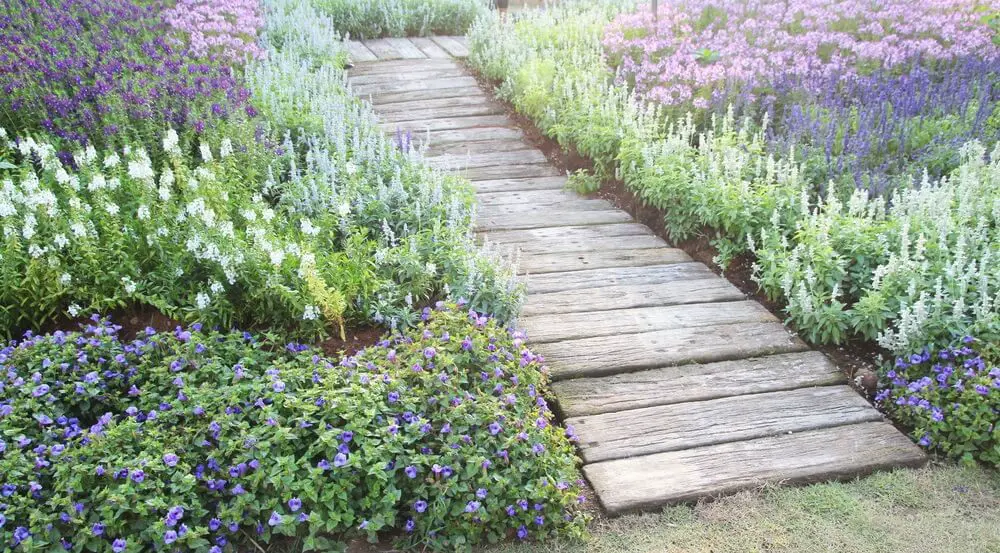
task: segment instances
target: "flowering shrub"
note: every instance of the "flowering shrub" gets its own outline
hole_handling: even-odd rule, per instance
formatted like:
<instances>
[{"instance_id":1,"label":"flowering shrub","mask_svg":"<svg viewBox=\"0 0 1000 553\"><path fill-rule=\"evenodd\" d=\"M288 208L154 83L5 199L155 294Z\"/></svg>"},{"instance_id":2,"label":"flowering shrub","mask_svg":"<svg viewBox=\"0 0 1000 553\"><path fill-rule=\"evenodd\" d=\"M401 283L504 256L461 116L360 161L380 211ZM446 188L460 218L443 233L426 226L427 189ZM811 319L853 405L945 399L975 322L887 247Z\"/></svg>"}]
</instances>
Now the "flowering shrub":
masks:
<instances>
[{"instance_id":1,"label":"flowering shrub","mask_svg":"<svg viewBox=\"0 0 1000 553\"><path fill-rule=\"evenodd\" d=\"M640 12L620 15L608 29L603 42L615 60L621 60L621 76L629 78L646 98L667 105L692 103L695 107L707 107L714 92L733 82L752 89L762 87L785 75L809 78L834 76L844 80L881 68L890 69L908 65L918 58L928 62L950 61L969 56L981 56L993 60L1000 57L1000 48L993 43L993 32L983 18L983 2L976 0L938 0L916 4L906 0L889 0L877 3L854 0L820 0L791 4L782 0L742 1L735 2L680 0L661 5L655 21L645 2Z\"/></svg>"},{"instance_id":2,"label":"flowering shrub","mask_svg":"<svg viewBox=\"0 0 1000 553\"><path fill-rule=\"evenodd\" d=\"M995 269L1000 243L997 227L997 167L994 157L985 155L994 145L963 141L976 134L995 136L992 106L982 106L993 98L992 63L964 60L957 73L944 78L930 69L906 68L898 82L927 82L925 96L877 100L890 94L889 73L872 74L870 81L855 78L856 96L816 105L800 91L780 97L790 100L788 114L774 107L780 120L773 124L766 110L704 111L681 115L660 104L646 102L608 66L602 36L607 23L628 5L612 2L567 2L537 13L529 11L509 22L481 18L470 32L470 62L486 76L501 81L499 92L555 140L593 159L600 178L620 178L639 198L663 211L666 231L676 240L706 232L719 253L716 259L724 268L739 255L755 254L754 277L770 298L784 302L795 327L813 342L838 343L857 337L874 340L898 355L929 344L945 345L956 335L974 333L986 341L1000 338L1000 286ZM841 163L851 171L894 174L900 179L881 196L850 186L831 186L819 180L841 172ZM904 177L924 172L907 159L927 162L942 178L925 177L911 183ZM813 110L792 125L790 114L798 104ZM883 137L907 141L894 154L875 159L892 150ZM866 106L853 103L859 98L872 100ZM864 120L880 130L863 129ZM897 112L901 119L879 118Z\"/></svg>"},{"instance_id":3,"label":"flowering shrub","mask_svg":"<svg viewBox=\"0 0 1000 553\"><path fill-rule=\"evenodd\" d=\"M243 62L248 57L260 57L264 55L264 51L256 42L257 31L264 23L260 13L260 6L258 0L229 0L222 2L215 0L178 0L173 7L164 11L161 17L186 40L190 55L198 57L218 57L231 62Z\"/></svg>"},{"instance_id":4,"label":"flowering shrub","mask_svg":"<svg viewBox=\"0 0 1000 553\"><path fill-rule=\"evenodd\" d=\"M489 4L486 0L314 0L315 5L335 21L337 31L343 36L362 38L375 38L383 36L423 36L432 34L463 35L476 17L486 12Z\"/></svg>"},{"instance_id":5,"label":"flowering shrub","mask_svg":"<svg viewBox=\"0 0 1000 553\"><path fill-rule=\"evenodd\" d=\"M161 3L102 0L47 0L41 1L3 0L0 21L0 106L3 126L20 135L44 132L70 143L62 150L67 160L69 151L77 145L121 145L142 141L150 152L165 127L169 126L185 133L201 132L213 122L254 112L247 102L249 94L227 64L200 59L173 39L170 26L161 18Z\"/></svg>"},{"instance_id":6,"label":"flowering shrub","mask_svg":"<svg viewBox=\"0 0 1000 553\"><path fill-rule=\"evenodd\" d=\"M896 359L895 365L885 370L881 390L875 398L885 409L904 425L912 428L912 434L921 446L939 450L948 455L969 462L977 460L1000 468L1000 358L985 356L986 350L976 351L983 343L967 335L962 345L934 350L924 349L920 352Z\"/></svg>"},{"instance_id":7,"label":"flowering shrub","mask_svg":"<svg viewBox=\"0 0 1000 553\"><path fill-rule=\"evenodd\" d=\"M139 551L180 548L196 551L234 551L247 536L265 543L280 535L302 537L305 550L330 548L330 540L360 534L371 538L397 529L405 546L456 549L485 540L580 534L584 517L577 508L579 492L572 450L563 429L551 424L551 415L541 394L545 381L541 360L524 347L521 335L480 314L440 305L419 327L334 363L310 348L294 344L282 348L248 334L207 332L198 325L161 334L151 329L131 342L120 339L117 327L97 319L81 331L28 337L0 352L0 542L16 550L39 551L62 545L90 550Z\"/></svg>"}]
</instances>

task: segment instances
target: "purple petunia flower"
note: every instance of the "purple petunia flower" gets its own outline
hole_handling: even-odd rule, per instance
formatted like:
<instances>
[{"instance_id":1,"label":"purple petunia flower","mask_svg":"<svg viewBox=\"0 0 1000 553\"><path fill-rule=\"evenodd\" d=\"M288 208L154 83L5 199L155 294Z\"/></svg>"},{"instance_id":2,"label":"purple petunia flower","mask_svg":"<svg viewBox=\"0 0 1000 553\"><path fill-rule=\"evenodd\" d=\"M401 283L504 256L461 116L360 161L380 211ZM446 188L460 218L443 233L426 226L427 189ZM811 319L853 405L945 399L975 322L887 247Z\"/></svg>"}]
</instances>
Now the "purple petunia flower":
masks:
<instances>
[{"instance_id":1,"label":"purple petunia flower","mask_svg":"<svg viewBox=\"0 0 1000 553\"><path fill-rule=\"evenodd\" d=\"M106 526L102 523L98 522L92 525L91 531L93 536L99 536L103 535Z\"/></svg>"},{"instance_id":2,"label":"purple petunia flower","mask_svg":"<svg viewBox=\"0 0 1000 553\"><path fill-rule=\"evenodd\" d=\"M523 540L528 536L528 532L526 526L522 525L518 528L517 533L517 537L522 540Z\"/></svg>"},{"instance_id":3,"label":"purple petunia flower","mask_svg":"<svg viewBox=\"0 0 1000 553\"><path fill-rule=\"evenodd\" d=\"M166 530L163 535L163 539L165 544L172 544L177 540L178 536L177 532L173 530Z\"/></svg>"},{"instance_id":4,"label":"purple petunia flower","mask_svg":"<svg viewBox=\"0 0 1000 553\"><path fill-rule=\"evenodd\" d=\"M115 553L123 553L126 549L127 544L125 539L121 538L113 540L112 547L112 551Z\"/></svg>"},{"instance_id":5,"label":"purple petunia flower","mask_svg":"<svg viewBox=\"0 0 1000 553\"><path fill-rule=\"evenodd\" d=\"M168 453L163 456L163 463L169 467L175 467L179 461L179 457L173 453Z\"/></svg>"},{"instance_id":6,"label":"purple petunia flower","mask_svg":"<svg viewBox=\"0 0 1000 553\"><path fill-rule=\"evenodd\" d=\"M415 466L409 465L411 466L407 466L404 470L405 474L411 479L416 477L417 475L417 469Z\"/></svg>"},{"instance_id":7,"label":"purple petunia flower","mask_svg":"<svg viewBox=\"0 0 1000 553\"><path fill-rule=\"evenodd\" d=\"M465 508L465 512L472 513L478 511L481 505L479 501L469 501Z\"/></svg>"},{"instance_id":8,"label":"purple petunia flower","mask_svg":"<svg viewBox=\"0 0 1000 553\"><path fill-rule=\"evenodd\" d=\"M296 497L289 500L288 505L289 509L293 512L297 512L301 507L302 503L300 499Z\"/></svg>"},{"instance_id":9,"label":"purple petunia flower","mask_svg":"<svg viewBox=\"0 0 1000 553\"><path fill-rule=\"evenodd\" d=\"M419 500L414 503L413 507L418 513L422 513L426 511L428 504L424 500Z\"/></svg>"},{"instance_id":10,"label":"purple petunia flower","mask_svg":"<svg viewBox=\"0 0 1000 553\"><path fill-rule=\"evenodd\" d=\"M399 401L400 395L398 392L390 392L387 397L389 403L395 403Z\"/></svg>"},{"instance_id":11,"label":"purple petunia flower","mask_svg":"<svg viewBox=\"0 0 1000 553\"><path fill-rule=\"evenodd\" d=\"M273 510L268 521L268 524L273 527L282 524L282 516Z\"/></svg>"},{"instance_id":12,"label":"purple petunia flower","mask_svg":"<svg viewBox=\"0 0 1000 553\"><path fill-rule=\"evenodd\" d=\"M339 453L335 456L334 463L334 467L342 467L348 463L348 456L343 453Z\"/></svg>"},{"instance_id":13,"label":"purple petunia flower","mask_svg":"<svg viewBox=\"0 0 1000 553\"><path fill-rule=\"evenodd\" d=\"M481 488L477 489L476 494L477 498L481 499L485 499L488 495L488 491L484 488Z\"/></svg>"}]
</instances>

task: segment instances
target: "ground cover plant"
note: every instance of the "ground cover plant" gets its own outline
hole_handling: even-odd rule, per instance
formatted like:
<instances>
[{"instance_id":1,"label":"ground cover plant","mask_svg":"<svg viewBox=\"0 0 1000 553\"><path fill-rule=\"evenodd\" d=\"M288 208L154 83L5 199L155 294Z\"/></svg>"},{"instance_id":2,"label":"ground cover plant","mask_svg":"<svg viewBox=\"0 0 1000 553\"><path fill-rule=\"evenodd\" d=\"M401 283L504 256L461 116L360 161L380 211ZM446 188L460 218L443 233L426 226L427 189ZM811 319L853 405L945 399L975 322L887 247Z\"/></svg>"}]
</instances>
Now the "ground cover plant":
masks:
<instances>
[{"instance_id":1,"label":"ground cover plant","mask_svg":"<svg viewBox=\"0 0 1000 553\"><path fill-rule=\"evenodd\" d=\"M159 14L167 23L152 25L149 33L164 31L166 48L179 48L187 65L229 72L247 103L238 115L219 105L190 104L189 120L148 123L144 131L98 142L89 133L74 143L21 120L4 131L0 177L3 191L4 273L0 287L0 325L9 336L83 313L145 305L181 321L278 329L298 337L318 337L328 332L343 333L345 324L368 321L391 327L415 323L419 305L438 298L466 298L474 307L508 318L516 311L519 293L508 263L473 246L471 234L472 192L465 182L430 171L379 130L370 109L347 93L342 68L346 56L330 21L305 2L277 1L258 9L255 4L190 2ZM123 33L121 50L148 56L144 33ZM248 37L264 14L268 23L257 47ZM34 89L52 86L40 73L27 75ZM169 101L187 101L184 90L163 90ZM227 116L216 126L197 124L222 111ZM21 78L10 65L3 74L10 79ZM57 11L58 4L41 4L38 10ZM239 56L233 50L232 41L245 44ZM9 24L27 26L18 17ZM101 4L89 8L103 15Z\"/></svg>"},{"instance_id":2,"label":"ground cover plant","mask_svg":"<svg viewBox=\"0 0 1000 553\"><path fill-rule=\"evenodd\" d=\"M150 328L133 340L123 339L117 326L96 316L79 331L30 336L3 349L0 382L0 542L16 551L145 551L153 550L232 551L286 537L298 539L299 550L330 549L339 537L380 535L395 529L402 545L455 550L476 542L579 535L583 524L573 451L564 429L554 425L542 395L546 382L540 359L524 346L523 335L486 316L455 305L424 310L423 323L404 334L395 334L356 354L336 361L305 345L278 342L246 333L209 331L200 325L160 333Z\"/></svg>"},{"instance_id":3,"label":"ground cover plant","mask_svg":"<svg viewBox=\"0 0 1000 553\"><path fill-rule=\"evenodd\" d=\"M475 19L489 11L490 0L315 0L315 5L335 21L337 31L342 35L358 38L425 36L434 34L447 35L464 35Z\"/></svg>"}]
</instances>

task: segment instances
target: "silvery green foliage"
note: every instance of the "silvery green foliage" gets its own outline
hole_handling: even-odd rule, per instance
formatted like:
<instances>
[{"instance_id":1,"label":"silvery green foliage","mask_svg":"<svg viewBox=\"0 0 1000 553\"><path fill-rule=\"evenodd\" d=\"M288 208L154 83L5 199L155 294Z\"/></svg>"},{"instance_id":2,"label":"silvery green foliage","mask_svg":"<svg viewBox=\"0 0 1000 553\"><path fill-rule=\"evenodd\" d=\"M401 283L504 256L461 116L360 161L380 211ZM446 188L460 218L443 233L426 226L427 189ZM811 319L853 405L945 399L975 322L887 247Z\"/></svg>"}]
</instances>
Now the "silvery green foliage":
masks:
<instances>
[{"instance_id":1,"label":"silvery green foliage","mask_svg":"<svg viewBox=\"0 0 1000 553\"><path fill-rule=\"evenodd\" d=\"M489 10L491 0L315 0L314 4L322 11L330 16L335 23L337 30L343 34L359 38L374 38L384 36L393 36L460 35L465 34L474 19Z\"/></svg>"},{"instance_id":2,"label":"silvery green foliage","mask_svg":"<svg viewBox=\"0 0 1000 553\"><path fill-rule=\"evenodd\" d=\"M383 280L363 307L376 322L413 320L413 306L437 296L469 300L474 307L506 319L516 315L521 294L512 265L492 252L476 249L471 233L474 199L469 183L428 168L406 141L384 135L370 106L350 95L341 62L345 58L334 20L304 0L276 0L266 3L268 24L264 38L281 37L270 45L267 61L249 65L246 76L260 109L276 127L288 129L281 150L293 153L271 171L282 179L270 179L266 187L286 210L307 214L337 213L342 227L363 229L380 244L372 256L376 267L399 278ZM399 286L399 279L425 282L432 290L414 299L411 287Z\"/></svg>"},{"instance_id":3,"label":"silvery green foliage","mask_svg":"<svg viewBox=\"0 0 1000 553\"><path fill-rule=\"evenodd\" d=\"M839 343L853 337L873 339L894 352L906 352L933 342L945 346L954 336L971 333L987 337L1000 336L998 206L996 167L975 142L964 147L962 167L938 183L915 183L889 199L870 199L860 192L849 198L817 197L815 191L825 188L809 180L794 154L778 157L767 147L767 123L735 118L732 111L716 117L667 115L661 108L644 104L632 91L627 80L613 73L600 42L606 25L626 5L610 2L564 2L545 10L521 12L505 21L481 17L470 31L470 62L488 78L500 81L499 93L561 144L594 160L598 176L619 178L647 203L664 211L666 230L679 240L708 228L722 266L748 250L756 255L755 278L769 297L786 302L792 322L812 341Z\"/></svg>"}]
</instances>

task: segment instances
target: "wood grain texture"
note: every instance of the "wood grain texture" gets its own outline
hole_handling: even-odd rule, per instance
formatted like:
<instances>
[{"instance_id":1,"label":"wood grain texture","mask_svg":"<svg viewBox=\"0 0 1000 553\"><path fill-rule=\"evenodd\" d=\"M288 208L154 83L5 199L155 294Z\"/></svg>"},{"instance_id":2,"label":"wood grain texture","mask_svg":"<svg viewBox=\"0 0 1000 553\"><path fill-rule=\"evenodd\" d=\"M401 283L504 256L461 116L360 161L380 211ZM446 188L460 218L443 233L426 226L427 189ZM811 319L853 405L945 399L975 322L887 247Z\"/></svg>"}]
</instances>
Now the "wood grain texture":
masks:
<instances>
[{"instance_id":1,"label":"wood grain texture","mask_svg":"<svg viewBox=\"0 0 1000 553\"><path fill-rule=\"evenodd\" d=\"M466 85L449 88L412 91L392 92L380 92L376 89L370 90L366 93L361 93L354 91L355 95L367 100L377 108L384 105L390 105L396 103L430 99L459 97L482 94L482 91L476 86L470 86Z\"/></svg>"},{"instance_id":2,"label":"wood grain texture","mask_svg":"<svg viewBox=\"0 0 1000 553\"><path fill-rule=\"evenodd\" d=\"M356 63L370 62L378 59L376 55L362 43L358 41L350 40L345 42L348 50L350 60Z\"/></svg>"},{"instance_id":3,"label":"wood grain texture","mask_svg":"<svg viewBox=\"0 0 1000 553\"><path fill-rule=\"evenodd\" d=\"M702 278L678 281L653 287L648 284L608 286L591 289L577 289L538 294L529 292L537 281L548 274L529 275L527 286L529 291L522 315L531 316L542 314L575 313L662 306L738 301L745 299L745 295L722 278ZM551 273L561 275L573 273Z\"/></svg>"},{"instance_id":4,"label":"wood grain texture","mask_svg":"<svg viewBox=\"0 0 1000 553\"><path fill-rule=\"evenodd\" d=\"M513 164L505 166L475 167L465 169L455 172L473 182L483 180L494 180L504 178L516 179L523 178L550 177L559 176L563 174L550 164Z\"/></svg>"},{"instance_id":5,"label":"wood grain texture","mask_svg":"<svg viewBox=\"0 0 1000 553\"><path fill-rule=\"evenodd\" d=\"M577 271L598 268L644 266L691 262L691 258L682 250L674 248L656 248L634 249L628 248L628 239L617 239L620 247L588 251L566 252L541 252L522 255L519 267L520 273L531 274L541 274L559 272Z\"/></svg>"},{"instance_id":6,"label":"wood grain texture","mask_svg":"<svg viewBox=\"0 0 1000 553\"><path fill-rule=\"evenodd\" d=\"M360 64L348 70L348 75L353 76L408 72L415 73L424 71L454 68L462 68L454 59L443 60L433 59L426 59L424 60L406 60L380 61L369 63Z\"/></svg>"},{"instance_id":7,"label":"wood grain texture","mask_svg":"<svg viewBox=\"0 0 1000 553\"><path fill-rule=\"evenodd\" d=\"M425 54L429 59L450 59L451 55L435 43L430 38L424 37L410 37L411 42Z\"/></svg>"},{"instance_id":8,"label":"wood grain texture","mask_svg":"<svg viewBox=\"0 0 1000 553\"><path fill-rule=\"evenodd\" d=\"M432 36L431 39L439 46L451 55L457 58L462 58L468 56L469 52L465 44L461 41L455 39L458 37L442 36Z\"/></svg>"},{"instance_id":9,"label":"wood grain texture","mask_svg":"<svg viewBox=\"0 0 1000 553\"><path fill-rule=\"evenodd\" d=\"M511 139L493 139L470 141L457 141L437 143L433 143L421 150L425 157L432 158L448 155L459 155L482 154L498 152L509 152L523 150L531 150L535 148L521 139L515 138Z\"/></svg>"},{"instance_id":10,"label":"wood grain texture","mask_svg":"<svg viewBox=\"0 0 1000 553\"><path fill-rule=\"evenodd\" d=\"M419 100L405 101L390 104L380 105L377 109L378 114L383 116L392 113L403 111L422 110L440 108L448 108L461 106L479 105L493 103L483 94L476 94L467 96L452 98L439 98Z\"/></svg>"},{"instance_id":11,"label":"wood grain texture","mask_svg":"<svg viewBox=\"0 0 1000 553\"><path fill-rule=\"evenodd\" d=\"M598 269L568 273L539 275L532 277L527 290L529 294L542 294L566 291L595 289L620 286L638 286L643 285L647 288L671 288L681 282L705 279L721 280L707 267L700 263L689 263L658 266ZM734 299L744 299L744 294L737 293ZM725 300L705 300L709 301L727 301ZM618 308L627 308L623 305Z\"/></svg>"},{"instance_id":12,"label":"wood grain texture","mask_svg":"<svg viewBox=\"0 0 1000 553\"><path fill-rule=\"evenodd\" d=\"M407 38L403 37L396 37L394 38L386 38L385 40L392 46L393 46L403 59L426 59L427 55L422 51Z\"/></svg>"},{"instance_id":13,"label":"wood grain texture","mask_svg":"<svg viewBox=\"0 0 1000 553\"><path fill-rule=\"evenodd\" d=\"M573 427L584 463L590 463L746 440L851 424L880 421L882 416L848 385L807 388L652 407L567 419L564 424Z\"/></svg>"},{"instance_id":14,"label":"wood grain texture","mask_svg":"<svg viewBox=\"0 0 1000 553\"><path fill-rule=\"evenodd\" d=\"M516 164L543 164L548 162L545 157L538 149L519 149L521 150L508 151L496 150L492 152L479 154L461 154L445 155L428 158L427 162L435 167L448 168L489 167Z\"/></svg>"},{"instance_id":15,"label":"wood grain texture","mask_svg":"<svg viewBox=\"0 0 1000 553\"><path fill-rule=\"evenodd\" d=\"M504 113L502 108L492 103L482 103L475 105L462 105L446 108L415 109L379 112L380 121L402 124L406 122L432 120L439 118L452 118L488 115L495 115Z\"/></svg>"},{"instance_id":16,"label":"wood grain texture","mask_svg":"<svg viewBox=\"0 0 1000 553\"><path fill-rule=\"evenodd\" d=\"M620 222L630 222L630 218L626 213L616 210L590 211L579 211L575 210L565 211L553 209L546 211L544 217L540 217L538 212L529 211L520 213L489 216L477 214L476 229L483 231L533 228L560 225L575 225L604 224Z\"/></svg>"},{"instance_id":17,"label":"wood grain texture","mask_svg":"<svg viewBox=\"0 0 1000 553\"><path fill-rule=\"evenodd\" d=\"M522 203L482 205L479 208L480 213L495 216L512 215L526 213L542 213L553 207ZM590 199L574 196L558 206L561 211L607 211L616 210L615 206L606 200L598 199Z\"/></svg>"},{"instance_id":18,"label":"wood grain texture","mask_svg":"<svg viewBox=\"0 0 1000 553\"><path fill-rule=\"evenodd\" d=\"M527 204L540 206L557 205L565 201L582 199L582 197L572 192L564 190L532 190L528 191L517 191L500 193L478 194L477 200L481 206L492 206L516 204ZM510 231L514 233L523 231Z\"/></svg>"},{"instance_id":19,"label":"wood grain texture","mask_svg":"<svg viewBox=\"0 0 1000 553\"><path fill-rule=\"evenodd\" d=\"M632 236L602 237L589 239L574 237L533 242L522 242L511 244L499 244L509 250L520 250L526 259L534 254L585 254L597 252L605 253L611 250L634 250L668 248L667 244L661 239L653 235L630 235ZM629 265L622 263L588 263L586 268L635 266L649 265L649 263L633 263ZM533 271L534 274L540 274L540 271Z\"/></svg>"},{"instance_id":20,"label":"wood grain texture","mask_svg":"<svg viewBox=\"0 0 1000 553\"><path fill-rule=\"evenodd\" d=\"M419 138L422 146L432 148L444 145L459 144L470 144L480 142L488 142L496 140L514 140L523 139L523 134L520 130L513 127L499 126L481 127L464 129L440 130L429 133L425 130L414 132L414 139Z\"/></svg>"},{"instance_id":21,"label":"wood grain texture","mask_svg":"<svg viewBox=\"0 0 1000 553\"><path fill-rule=\"evenodd\" d=\"M580 244L575 247L585 247L587 243L595 240L624 238L635 239L639 237L655 237L652 231L644 225L637 223L628 224L600 225L578 227L572 226L522 230L490 232L489 241L494 243L516 245L524 251L550 251L546 244L553 242L569 244ZM476 196L481 204L493 203L511 203L520 202L522 198L542 204L551 203L544 198L560 198L574 194L559 190L522 190L518 191L493 193L481 193ZM665 242L655 242L665 246ZM557 250L560 251L576 251L572 250Z\"/></svg>"},{"instance_id":22,"label":"wood grain texture","mask_svg":"<svg viewBox=\"0 0 1000 553\"><path fill-rule=\"evenodd\" d=\"M371 39L369 40L364 40L363 43L368 49L376 55L379 60L392 60L401 59L402 57L401 53L395 49L390 42L385 39Z\"/></svg>"},{"instance_id":23,"label":"wood grain texture","mask_svg":"<svg viewBox=\"0 0 1000 553\"><path fill-rule=\"evenodd\" d=\"M823 354L815 351L800 352L703 364L675 366L604 377L573 379L554 383L551 388L558 401L558 408L563 417L576 417L663 405L807 387L835 385L846 382L845 374ZM534 340L529 329L529 339Z\"/></svg>"},{"instance_id":24,"label":"wood grain texture","mask_svg":"<svg viewBox=\"0 0 1000 553\"><path fill-rule=\"evenodd\" d=\"M564 188L567 180L566 176L549 176L551 177L521 178L501 178L489 180L482 179L472 182L473 187L480 193L505 193L520 190L555 190Z\"/></svg>"},{"instance_id":25,"label":"wood grain texture","mask_svg":"<svg viewBox=\"0 0 1000 553\"><path fill-rule=\"evenodd\" d=\"M804 483L862 476L877 470L903 466L916 468L926 461L925 455L907 438L886 422L871 422L790 434L584 465L584 473L596 491L605 510L612 515L660 507L666 504L693 501L699 498L727 494L768 483Z\"/></svg>"},{"instance_id":26,"label":"wood grain texture","mask_svg":"<svg viewBox=\"0 0 1000 553\"><path fill-rule=\"evenodd\" d=\"M451 77L429 80L415 80L397 81L382 83L363 84L352 88L355 94L362 96L369 95L379 95L398 92L426 91L455 88L469 88L477 85L475 79L469 76L461 76L459 77Z\"/></svg>"},{"instance_id":27,"label":"wood grain texture","mask_svg":"<svg viewBox=\"0 0 1000 553\"><path fill-rule=\"evenodd\" d=\"M633 334L678 328L689 328L745 322L778 322L777 318L756 301L735 301L731 302L649 307L592 312L553 314L542 314L520 317L518 323L528 334L532 344L620 334Z\"/></svg>"},{"instance_id":28,"label":"wood grain texture","mask_svg":"<svg viewBox=\"0 0 1000 553\"><path fill-rule=\"evenodd\" d=\"M432 68L422 71L411 71L354 75L353 70L349 70L348 75L348 83L353 87L357 87L363 85L367 85L435 79L461 77L468 74L461 68L457 67L445 67L441 68Z\"/></svg>"},{"instance_id":29,"label":"wood grain texture","mask_svg":"<svg viewBox=\"0 0 1000 553\"><path fill-rule=\"evenodd\" d=\"M800 340L794 337L780 323L766 323L753 322L675 329L634 334L622 334L538 344L535 349L547 359L553 380L609 375L680 364L720 361L808 350L807 346Z\"/></svg>"},{"instance_id":30,"label":"wood grain texture","mask_svg":"<svg viewBox=\"0 0 1000 553\"><path fill-rule=\"evenodd\" d=\"M381 124L382 129L393 133L397 127L414 133L461 129L470 129L482 127L498 127L509 123L509 119L504 115L481 115L483 116L448 117L436 119L413 120L401 122L388 122Z\"/></svg>"}]
</instances>

